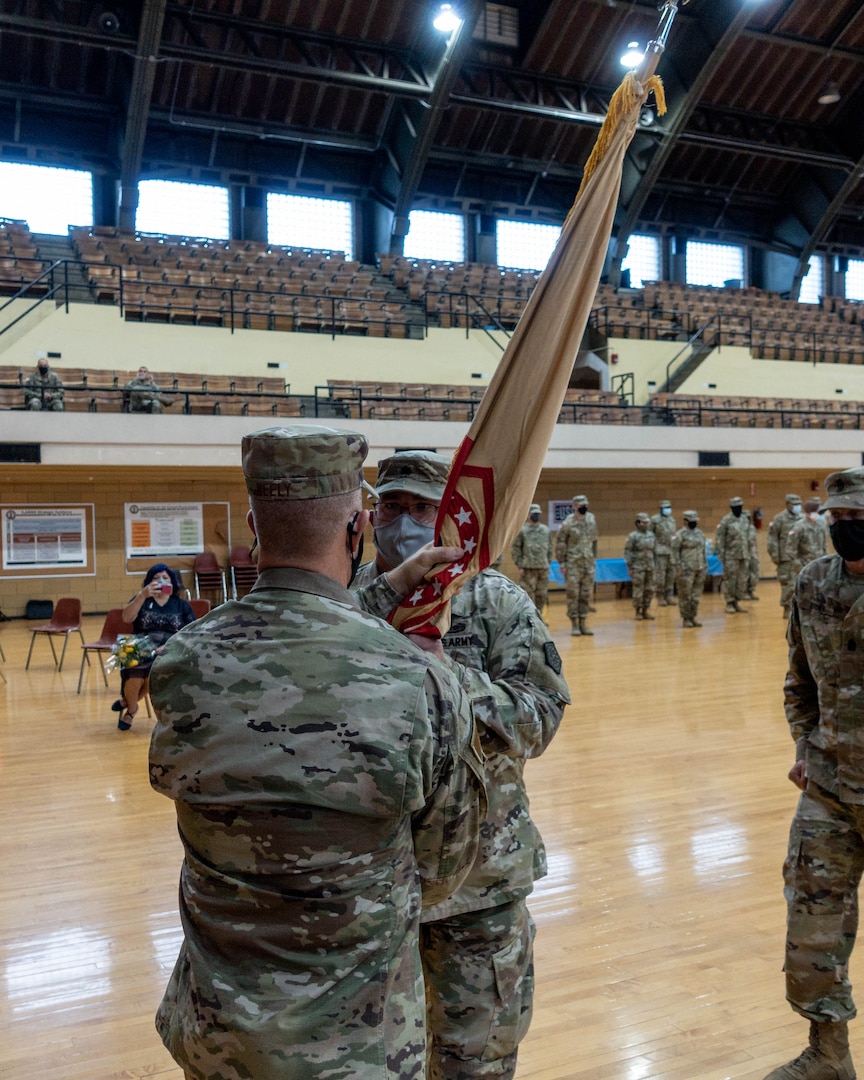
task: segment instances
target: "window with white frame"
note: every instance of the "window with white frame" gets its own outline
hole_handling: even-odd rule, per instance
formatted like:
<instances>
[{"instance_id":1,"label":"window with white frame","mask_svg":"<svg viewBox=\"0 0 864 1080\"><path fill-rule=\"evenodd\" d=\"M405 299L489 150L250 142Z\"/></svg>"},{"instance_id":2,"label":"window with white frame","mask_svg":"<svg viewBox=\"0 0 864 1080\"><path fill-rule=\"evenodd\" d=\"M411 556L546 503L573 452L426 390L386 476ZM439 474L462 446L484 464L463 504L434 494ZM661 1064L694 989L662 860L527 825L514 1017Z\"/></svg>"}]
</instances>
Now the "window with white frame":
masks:
<instances>
[{"instance_id":1,"label":"window with white frame","mask_svg":"<svg viewBox=\"0 0 864 1080\"><path fill-rule=\"evenodd\" d=\"M498 220L496 227L497 261L502 266L523 269L543 270L548 262L560 236L561 230L558 226L508 220Z\"/></svg>"},{"instance_id":2,"label":"window with white frame","mask_svg":"<svg viewBox=\"0 0 864 1080\"><path fill-rule=\"evenodd\" d=\"M846 298L854 300L864 300L864 260L849 258L845 278L845 294Z\"/></svg>"},{"instance_id":3,"label":"window with white frame","mask_svg":"<svg viewBox=\"0 0 864 1080\"><path fill-rule=\"evenodd\" d=\"M434 260L445 262L464 262L466 257L465 220L463 215L443 212L414 210L409 213L409 231L404 241L403 254L407 258Z\"/></svg>"},{"instance_id":4,"label":"window with white frame","mask_svg":"<svg viewBox=\"0 0 864 1080\"><path fill-rule=\"evenodd\" d=\"M813 254L808 261L808 270L801 283L798 299L801 303L818 304L824 291L823 282L824 262L822 256Z\"/></svg>"},{"instance_id":5,"label":"window with white frame","mask_svg":"<svg viewBox=\"0 0 864 1080\"><path fill-rule=\"evenodd\" d=\"M269 243L295 248L344 252L346 259L354 260L354 226L353 207L350 201L269 192L267 196L267 238Z\"/></svg>"},{"instance_id":6,"label":"window with white frame","mask_svg":"<svg viewBox=\"0 0 864 1080\"><path fill-rule=\"evenodd\" d=\"M70 225L89 226L93 225L93 178L90 172L60 168L8 162L0 162L0 217L25 220L32 232L50 234L66 234Z\"/></svg>"},{"instance_id":7,"label":"window with white frame","mask_svg":"<svg viewBox=\"0 0 864 1080\"><path fill-rule=\"evenodd\" d=\"M641 288L646 281L658 281L661 277L661 256L660 239L655 236L634 234L629 237L627 244L627 253L621 264L622 271L629 270L631 288Z\"/></svg>"},{"instance_id":8,"label":"window with white frame","mask_svg":"<svg viewBox=\"0 0 864 1080\"><path fill-rule=\"evenodd\" d=\"M744 284L744 246L695 241L688 241L686 247L686 282L691 285L722 287L727 280L737 280Z\"/></svg>"},{"instance_id":9,"label":"window with white frame","mask_svg":"<svg viewBox=\"0 0 864 1080\"><path fill-rule=\"evenodd\" d=\"M222 239L229 239L229 209L228 188L220 186L155 179L140 181L138 187L139 200L136 215L136 229L143 232L161 233L182 236Z\"/></svg>"}]
</instances>

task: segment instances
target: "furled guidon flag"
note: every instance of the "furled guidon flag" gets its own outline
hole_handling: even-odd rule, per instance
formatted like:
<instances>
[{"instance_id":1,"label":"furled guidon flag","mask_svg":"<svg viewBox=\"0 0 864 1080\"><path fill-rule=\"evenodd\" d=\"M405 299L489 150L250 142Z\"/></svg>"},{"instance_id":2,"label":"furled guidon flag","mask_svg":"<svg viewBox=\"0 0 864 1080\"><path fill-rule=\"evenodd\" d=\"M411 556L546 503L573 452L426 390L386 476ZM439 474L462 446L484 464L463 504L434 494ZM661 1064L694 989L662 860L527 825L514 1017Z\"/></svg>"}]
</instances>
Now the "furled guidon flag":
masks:
<instances>
[{"instance_id":1,"label":"furled guidon flag","mask_svg":"<svg viewBox=\"0 0 864 1080\"><path fill-rule=\"evenodd\" d=\"M651 89L657 95L658 111L666 111L659 80L654 76L642 83L630 72L616 92L586 168L582 186L553 253L525 309L486 392L472 424L453 461L436 522L436 536L443 545L461 546L467 554L457 562L432 569L424 584L407 597L391 612L390 621L401 632L442 637L449 626L449 599L464 582L490 565L511 541L522 524L534 493L586 325L603 267L620 187L623 157L635 131L641 108Z\"/></svg>"}]
</instances>

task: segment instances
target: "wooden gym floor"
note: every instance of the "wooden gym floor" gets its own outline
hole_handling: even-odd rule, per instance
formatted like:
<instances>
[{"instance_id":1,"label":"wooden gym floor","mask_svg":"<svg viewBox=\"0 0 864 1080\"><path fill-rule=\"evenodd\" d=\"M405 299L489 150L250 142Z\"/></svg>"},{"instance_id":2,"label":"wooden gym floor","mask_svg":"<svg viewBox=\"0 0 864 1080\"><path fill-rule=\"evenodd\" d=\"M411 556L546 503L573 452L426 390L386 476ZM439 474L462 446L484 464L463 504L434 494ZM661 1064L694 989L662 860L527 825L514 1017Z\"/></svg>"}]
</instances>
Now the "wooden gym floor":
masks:
<instances>
[{"instance_id":1,"label":"wooden gym floor","mask_svg":"<svg viewBox=\"0 0 864 1080\"><path fill-rule=\"evenodd\" d=\"M629 600L598 600L594 638L571 638L561 595L553 599L549 618L575 701L547 755L527 766L533 812L547 843L550 872L531 899L538 927L536 1016L520 1054L519 1080L757 1080L802 1049L808 1026L785 1005L781 970L785 916L780 869L796 793L785 777L794 753L781 707L786 647L776 582L765 581L749 615L725 616L720 595L703 597L701 630L683 630L676 608L655 609L656 623L635 623ZM142 708L132 732L118 733L110 704L117 695L117 676L106 690L97 667L89 668L80 697L76 692L81 651L72 638L63 672L55 673L47 641L37 640L29 673L24 671L30 626L22 620L0 625L7 685L0 680L0 779L3 857L0 896L0 1076L5 1080L183 1080L153 1028L153 1015L176 955L180 936L175 897L181 856L172 805L149 789L146 764L149 727ZM864 1024L852 1024L853 1054L864 1064ZM98 638L102 617L86 618L85 641ZM854 957L853 976L861 984L861 961Z\"/></svg>"}]
</instances>

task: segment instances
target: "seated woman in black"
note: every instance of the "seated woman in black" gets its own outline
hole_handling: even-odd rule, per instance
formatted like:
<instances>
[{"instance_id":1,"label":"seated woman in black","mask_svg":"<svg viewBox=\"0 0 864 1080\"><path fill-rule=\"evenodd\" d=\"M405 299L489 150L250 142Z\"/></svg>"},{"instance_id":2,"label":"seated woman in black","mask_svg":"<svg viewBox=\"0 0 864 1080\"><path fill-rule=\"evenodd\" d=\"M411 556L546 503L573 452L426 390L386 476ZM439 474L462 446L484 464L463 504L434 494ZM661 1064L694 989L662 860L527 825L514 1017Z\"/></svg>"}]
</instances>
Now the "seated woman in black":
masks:
<instances>
[{"instance_id":1,"label":"seated woman in black","mask_svg":"<svg viewBox=\"0 0 864 1080\"><path fill-rule=\"evenodd\" d=\"M148 569L142 588L123 610L123 620L133 624L135 634L147 635L156 646L161 646L182 627L196 620L189 603L180 597L181 584L177 573L161 562ZM133 668L121 669L122 698L120 703L121 713L118 723L119 730L129 730L141 700L149 691L149 677L152 659Z\"/></svg>"}]
</instances>

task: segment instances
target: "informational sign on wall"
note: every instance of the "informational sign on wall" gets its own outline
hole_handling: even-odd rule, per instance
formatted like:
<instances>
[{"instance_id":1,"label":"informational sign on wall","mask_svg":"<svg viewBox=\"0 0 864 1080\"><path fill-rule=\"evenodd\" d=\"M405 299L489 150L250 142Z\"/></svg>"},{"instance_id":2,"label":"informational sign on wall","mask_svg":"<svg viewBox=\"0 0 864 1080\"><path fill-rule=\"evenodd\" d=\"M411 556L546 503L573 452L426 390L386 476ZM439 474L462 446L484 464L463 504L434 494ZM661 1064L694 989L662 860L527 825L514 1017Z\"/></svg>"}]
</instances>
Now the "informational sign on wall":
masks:
<instances>
[{"instance_id":1,"label":"informational sign on wall","mask_svg":"<svg viewBox=\"0 0 864 1080\"><path fill-rule=\"evenodd\" d=\"M38 571L50 575L51 570L66 573L70 571L93 570L90 560L91 545L88 541L87 517L93 518L93 505L76 506L32 507L2 507L2 561L4 571Z\"/></svg>"},{"instance_id":2,"label":"informational sign on wall","mask_svg":"<svg viewBox=\"0 0 864 1080\"><path fill-rule=\"evenodd\" d=\"M201 503L129 503L124 506L126 548L126 559L141 556L160 556L193 555L203 550L203 512Z\"/></svg>"},{"instance_id":3,"label":"informational sign on wall","mask_svg":"<svg viewBox=\"0 0 864 1080\"><path fill-rule=\"evenodd\" d=\"M573 505L571 500L550 500L548 503L548 527L553 530L557 530L561 525L567 516L573 512Z\"/></svg>"}]
</instances>

